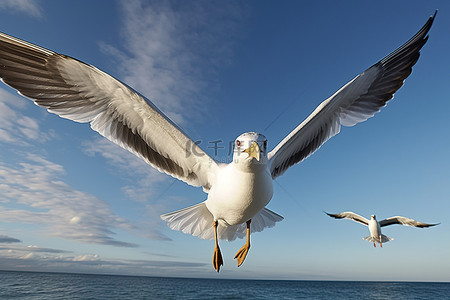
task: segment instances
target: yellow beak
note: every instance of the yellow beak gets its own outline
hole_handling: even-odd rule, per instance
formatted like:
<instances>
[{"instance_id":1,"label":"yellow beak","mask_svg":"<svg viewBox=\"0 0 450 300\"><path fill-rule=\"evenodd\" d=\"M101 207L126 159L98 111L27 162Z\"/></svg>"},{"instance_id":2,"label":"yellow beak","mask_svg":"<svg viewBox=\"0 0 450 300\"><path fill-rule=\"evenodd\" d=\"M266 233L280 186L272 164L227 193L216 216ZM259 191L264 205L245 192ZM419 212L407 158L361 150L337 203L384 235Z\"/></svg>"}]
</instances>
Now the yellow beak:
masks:
<instances>
[{"instance_id":1,"label":"yellow beak","mask_svg":"<svg viewBox=\"0 0 450 300\"><path fill-rule=\"evenodd\" d=\"M260 149L259 145L255 142L253 142L253 143L249 148L244 150L244 152L249 154L249 157L253 157L260 161Z\"/></svg>"}]
</instances>

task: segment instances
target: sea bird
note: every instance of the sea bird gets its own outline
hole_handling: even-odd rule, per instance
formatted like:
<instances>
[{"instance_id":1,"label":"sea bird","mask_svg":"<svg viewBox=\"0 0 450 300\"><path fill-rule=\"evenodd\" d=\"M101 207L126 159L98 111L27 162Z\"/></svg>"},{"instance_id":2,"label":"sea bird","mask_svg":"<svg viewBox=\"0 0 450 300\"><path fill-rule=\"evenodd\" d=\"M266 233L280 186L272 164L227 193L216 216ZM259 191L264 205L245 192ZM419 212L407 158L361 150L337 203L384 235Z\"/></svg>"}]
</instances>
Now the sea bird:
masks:
<instances>
[{"instance_id":1,"label":"sea bird","mask_svg":"<svg viewBox=\"0 0 450 300\"><path fill-rule=\"evenodd\" d=\"M233 161L227 164L217 162L205 152L151 102L127 85L93 66L70 57L0 32L0 75L2 81L50 112L79 123L90 123L91 128L111 141L130 151L158 170L194 186L202 187L207 195L206 200L196 205L161 216L171 229L179 230L203 239L214 239L213 266L218 273L223 263L218 241L222 239L232 240L246 237L247 241L235 256L239 267L244 262L250 247L250 234L273 226L284 218L266 208L273 196L273 180L284 173L289 167L302 161L314 152L331 137L339 133L341 125L352 126L368 119L384 107L410 74L419 57L419 52L428 39L428 33L435 17L436 12L417 33L403 45L350 81L330 97L322 102L311 114L269 152L266 136L255 132L245 132L234 141Z\"/></svg>"},{"instance_id":2,"label":"sea bird","mask_svg":"<svg viewBox=\"0 0 450 300\"><path fill-rule=\"evenodd\" d=\"M440 224L429 224L416 221L412 219L400 216L396 216L385 219L378 222L375 215L371 215L370 221L354 212L344 212L337 214L331 214L325 212L328 216L338 219L350 219L354 221L368 226L370 236L364 237L363 239L370 242L373 242L374 247L376 247L376 243L379 243L381 248L384 242L385 243L393 239L381 233L381 227L387 226L395 224L410 226L415 227L424 228L434 226Z\"/></svg>"}]
</instances>

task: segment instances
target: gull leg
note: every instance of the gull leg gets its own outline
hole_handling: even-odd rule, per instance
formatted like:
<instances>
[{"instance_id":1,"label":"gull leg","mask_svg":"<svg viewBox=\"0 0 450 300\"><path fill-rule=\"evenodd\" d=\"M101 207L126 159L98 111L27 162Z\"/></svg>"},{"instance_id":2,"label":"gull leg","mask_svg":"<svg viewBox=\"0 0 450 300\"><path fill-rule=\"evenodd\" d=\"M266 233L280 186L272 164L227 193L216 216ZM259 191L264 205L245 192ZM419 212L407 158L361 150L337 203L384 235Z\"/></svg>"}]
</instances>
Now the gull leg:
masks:
<instances>
[{"instance_id":1,"label":"gull leg","mask_svg":"<svg viewBox=\"0 0 450 300\"><path fill-rule=\"evenodd\" d=\"M374 247L376 248L376 244L377 243L373 242Z\"/></svg>"},{"instance_id":2,"label":"gull leg","mask_svg":"<svg viewBox=\"0 0 450 300\"><path fill-rule=\"evenodd\" d=\"M223 260L220 249L218 244L217 231L218 221L215 220L213 223L214 232L215 238L215 247L213 255L213 265L214 269L218 272L220 271L220 266L224 265L223 264Z\"/></svg>"},{"instance_id":3,"label":"gull leg","mask_svg":"<svg viewBox=\"0 0 450 300\"><path fill-rule=\"evenodd\" d=\"M245 245L238 251L234 258L237 259L238 264L238 268L243 263L248 253L250 246L250 226L251 220L247 221L247 241Z\"/></svg>"}]
</instances>

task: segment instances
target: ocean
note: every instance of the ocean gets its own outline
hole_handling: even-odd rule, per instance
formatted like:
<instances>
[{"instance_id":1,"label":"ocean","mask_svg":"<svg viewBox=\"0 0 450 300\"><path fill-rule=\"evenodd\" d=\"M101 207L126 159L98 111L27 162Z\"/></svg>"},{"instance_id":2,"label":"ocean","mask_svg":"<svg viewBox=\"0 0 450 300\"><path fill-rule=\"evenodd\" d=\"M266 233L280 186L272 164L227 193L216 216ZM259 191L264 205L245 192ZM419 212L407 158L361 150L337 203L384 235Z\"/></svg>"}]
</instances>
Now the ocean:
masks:
<instances>
[{"instance_id":1,"label":"ocean","mask_svg":"<svg viewBox=\"0 0 450 300\"><path fill-rule=\"evenodd\" d=\"M255 280L203 279L121 276L113 275L97 275L79 274L0 271L0 299L128 299L290 299L396 299L450 299L450 283L410 282L315 281Z\"/></svg>"}]
</instances>

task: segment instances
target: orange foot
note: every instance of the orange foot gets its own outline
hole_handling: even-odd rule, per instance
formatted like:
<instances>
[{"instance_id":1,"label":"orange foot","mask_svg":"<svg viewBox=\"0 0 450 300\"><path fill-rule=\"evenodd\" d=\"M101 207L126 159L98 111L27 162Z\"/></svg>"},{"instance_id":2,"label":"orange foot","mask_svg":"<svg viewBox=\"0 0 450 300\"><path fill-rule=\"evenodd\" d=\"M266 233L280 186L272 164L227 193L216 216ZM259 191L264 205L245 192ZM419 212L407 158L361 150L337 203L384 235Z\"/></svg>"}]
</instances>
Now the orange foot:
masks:
<instances>
[{"instance_id":1,"label":"orange foot","mask_svg":"<svg viewBox=\"0 0 450 300\"><path fill-rule=\"evenodd\" d=\"M218 272L220 271L220 268L223 264L223 260L220 249L218 244L218 240L217 231L218 222L215 220L213 223L214 234L215 238L215 247L213 255L213 265L214 269Z\"/></svg>"},{"instance_id":2,"label":"orange foot","mask_svg":"<svg viewBox=\"0 0 450 300\"><path fill-rule=\"evenodd\" d=\"M245 259L248 253L250 246L249 242L248 244L247 242L237 253L234 258L237 259L238 265L238 267L241 266Z\"/></svg>"},{"instance_id":3,"label":"orange foot","mask_svg":"<svg viewBox=\"0 0 450 300\"><path fill-rule=\"evenodd\" d=\"M223 264L223 260L220 249L217 245L214 250L213 259L213 265L214 269L218 272L220 271L220 268Z\"/></svg>"},{"instance_id":4,"label":"orange foot","mask_svg":"<svg viewBox=\"0 0 450 300\"><path fill-rule=\"evenodd\" d=\"M238 265L238 267L241 266L245 259L248 253L250 246L250 226L251 220L250 220L248 221L247 222L247 241L245 245L238 251L234 258L237 259Z\"/></svg>"}]
</instances>

